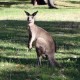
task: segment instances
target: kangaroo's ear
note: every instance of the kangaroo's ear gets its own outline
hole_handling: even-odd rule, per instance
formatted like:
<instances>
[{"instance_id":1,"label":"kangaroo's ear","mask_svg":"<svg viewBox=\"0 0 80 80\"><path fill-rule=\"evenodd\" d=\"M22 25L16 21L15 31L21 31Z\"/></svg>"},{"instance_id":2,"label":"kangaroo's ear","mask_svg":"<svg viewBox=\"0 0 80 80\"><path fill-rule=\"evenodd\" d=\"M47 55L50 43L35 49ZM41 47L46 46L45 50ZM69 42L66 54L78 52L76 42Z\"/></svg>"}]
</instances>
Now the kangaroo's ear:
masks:
<instances>
[{"instance_id":1,"label":"kangaroo's ear","mask_svg":"<svg viewBox=\"0 0 80 80\"><path fill-rule=\"evenodd\" d=\"M38 11L37 11L33 13L32 16L35 16L36 15Z\"/></svg>"},{"instance_id":2,"label":"kangaroo's ear","mask_svg":"<svg viewBox=\"0 0 80 80\"><path fill-rule=\"evenodd\" d=\"M30 12L29 14L27 11L23 11L25 12L27 16L30 16Z\"/></svg>"}]
</instances>

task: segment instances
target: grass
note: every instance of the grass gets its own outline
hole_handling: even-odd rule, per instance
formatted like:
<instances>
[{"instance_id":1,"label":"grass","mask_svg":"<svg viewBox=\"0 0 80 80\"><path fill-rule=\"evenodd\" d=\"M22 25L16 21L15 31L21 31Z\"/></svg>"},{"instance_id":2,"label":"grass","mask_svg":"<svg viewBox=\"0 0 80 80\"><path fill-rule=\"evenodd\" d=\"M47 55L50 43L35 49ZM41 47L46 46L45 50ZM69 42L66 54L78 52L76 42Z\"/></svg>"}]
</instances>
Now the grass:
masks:
<instances>
[{"instance_id":1,"label":"grass","mask_svg":"<svg viewBox=\"0 0 80 80\"><path fill-rule=\"evenodd\" d=\"M0 6L0 80L39 80L79 80L80 78L80 9L77 2L78 0L75 1L75 5L72 1L74 0L67 0L61 1L57 0L56 3L56 5L60 8L58 9L48 9L48 6L46 5L38 6L34 7L30 4L25 4L11 5L10 7ZM27 18L24 12L24 10L28 11L32 13L37 10L39 11L39 12L36 17L36 24L40 26L46 30L51 34L53 38L56 42L57 47L57 51L55 55L55 57L57 60L62 66L61 68L55 67L49 67L48 65L48 61L44 60L42 60L42 66L38 67L36 64L36 53L34 48L30 51L32 52L28 52L27 43L28 38L27 29L26 24L27 26L26 18Z\"/></svg>"}]
</instances>

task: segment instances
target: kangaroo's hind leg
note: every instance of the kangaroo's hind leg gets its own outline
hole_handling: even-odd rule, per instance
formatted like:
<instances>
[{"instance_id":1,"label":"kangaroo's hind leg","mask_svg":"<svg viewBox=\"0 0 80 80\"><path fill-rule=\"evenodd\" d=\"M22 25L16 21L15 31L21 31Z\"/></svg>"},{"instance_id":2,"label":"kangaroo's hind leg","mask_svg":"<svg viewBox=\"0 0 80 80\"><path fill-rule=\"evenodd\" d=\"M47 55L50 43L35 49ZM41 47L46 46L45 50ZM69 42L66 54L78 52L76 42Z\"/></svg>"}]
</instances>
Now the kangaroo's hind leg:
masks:
<instances>
[{"instance_id":1,"label":"kangaroo's hind leg","mask_svg":"<svg viewBox=\"0 0 80 80\"><path fill-rule=\"evenodd\" d=\"M39 49L41 48L36 48L37 58L37 63L39 67L41 64L41 63L42 55L41 57L42 51Z\"/></svg>"},{"instance_id":2,"label":"kangaroo's hind leg","mask_svg":"<svg viewBox=\"0 0 80 80\"><path fill-rule=\"evenodd\" d=\"M43 47L39 46L40 47L36 47L37 56L38 64L39 65L41 65L41 61L42 57L46 57L45 53L45 49L44 51Z\"/></svg>"}]
</instances>

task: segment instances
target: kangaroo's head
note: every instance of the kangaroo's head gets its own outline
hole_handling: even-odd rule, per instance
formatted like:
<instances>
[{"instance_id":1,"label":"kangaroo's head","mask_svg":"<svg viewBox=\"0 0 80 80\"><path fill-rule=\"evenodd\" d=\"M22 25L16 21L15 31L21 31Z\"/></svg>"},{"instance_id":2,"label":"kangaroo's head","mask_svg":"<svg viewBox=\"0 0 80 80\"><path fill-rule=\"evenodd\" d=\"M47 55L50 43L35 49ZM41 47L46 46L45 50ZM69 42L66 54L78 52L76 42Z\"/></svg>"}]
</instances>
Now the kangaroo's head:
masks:
<instances>
[{"instance_id":1,"label":"kangaroo's head","mask_svg":"<svg viewBox=\"0 0 80 80\"><path fill-rule=\"evenodd\" d=\"M34 18L38 11L37 11L32 14L28 13L30 12L25 11L25 12L28 17L27 19L28 23L33 23L34 25Z\"/></svg>"}]
</instances>

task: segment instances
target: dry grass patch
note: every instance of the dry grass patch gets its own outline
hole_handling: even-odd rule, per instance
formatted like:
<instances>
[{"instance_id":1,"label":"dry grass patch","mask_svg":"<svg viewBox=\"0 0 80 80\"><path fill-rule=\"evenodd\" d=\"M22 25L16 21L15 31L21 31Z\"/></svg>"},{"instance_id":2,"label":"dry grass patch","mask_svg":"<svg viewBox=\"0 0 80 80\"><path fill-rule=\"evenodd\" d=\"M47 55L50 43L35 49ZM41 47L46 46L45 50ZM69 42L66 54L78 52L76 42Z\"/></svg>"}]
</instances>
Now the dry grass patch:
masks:
<instances>
[{"instance_id":1,"label":"dry grass patch","mask_svg":"<svg viewBox=\"0 0 80 80\"><path fill-rule=\"evenodd\" d=\"M72 3L68 1L62 0L56 0L55 2L57 6L60 6L66 8L73 7L76 8L74 7L79 8L80 8L80 4L75 3L75 4Z\"/></svg>"}]
</instances>

